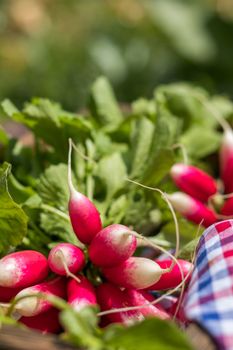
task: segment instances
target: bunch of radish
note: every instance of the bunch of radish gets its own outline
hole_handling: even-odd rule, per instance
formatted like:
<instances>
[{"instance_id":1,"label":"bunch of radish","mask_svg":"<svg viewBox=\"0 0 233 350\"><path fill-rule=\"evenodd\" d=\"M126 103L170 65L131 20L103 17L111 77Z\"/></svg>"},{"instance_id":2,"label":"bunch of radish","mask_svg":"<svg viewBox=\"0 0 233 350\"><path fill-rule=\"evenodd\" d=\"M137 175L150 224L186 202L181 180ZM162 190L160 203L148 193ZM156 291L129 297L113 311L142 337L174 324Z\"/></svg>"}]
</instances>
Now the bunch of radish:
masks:
<instances>
[{"instance_id":1,"label":"bunch of radish","mask_svg":"<svg viewBox=\"0 0 233 350\"><path fill-rule=\"evenodd\" d=\"M175 184L182 192L176 192L169 195L168 197L174 208L187 219L197 224L202 223L203 227L207 227L219 220L232 218L233 214L233 183L232 179L233 173L233 131L226 121L218 117L216 117L222 126L224 131L219 154L219 171L220 179L217 181L211 176L197 167L183 163L177 163L171 167L170 174Z\"/></svg>"},{"instance_id":2,"label":"bunch of radish","mask_svg":"<svg viewBox=\"0 0 233 350\"><path fill-rule=\"evenodd\" d=\"M61 331L61 326L59 322L59 312L53 305L48 297L52 295L62 298L78 313L84 306L98 306L101 327L116 322L126 325L143 320L146 317L157 317L164 319L172 317L172 313L157 302L152 292L177 289L183 284L188 284L192 267L190 262L175 258L170 254L169 259L160 261L134 255L136 251L139 235L130 228L120 224L114 224L103 228L100 216L95 206L87 197L76 190L73 185L71 175L71 154L72 146L70 141L69 155L68 180L70 195L68 207L71 224L78 239L84 246L83 250L71 243L59 243L51 249L47 258L39 252L30 250L11 253L0 260L0 302L2 306L9 306L9 302L14 298L14 302L17 320L25 325L45 333L49 332L54 333ZM86 260L95 267L96 276L89 280L86 271Z\"/></svg>"}]
</instances>

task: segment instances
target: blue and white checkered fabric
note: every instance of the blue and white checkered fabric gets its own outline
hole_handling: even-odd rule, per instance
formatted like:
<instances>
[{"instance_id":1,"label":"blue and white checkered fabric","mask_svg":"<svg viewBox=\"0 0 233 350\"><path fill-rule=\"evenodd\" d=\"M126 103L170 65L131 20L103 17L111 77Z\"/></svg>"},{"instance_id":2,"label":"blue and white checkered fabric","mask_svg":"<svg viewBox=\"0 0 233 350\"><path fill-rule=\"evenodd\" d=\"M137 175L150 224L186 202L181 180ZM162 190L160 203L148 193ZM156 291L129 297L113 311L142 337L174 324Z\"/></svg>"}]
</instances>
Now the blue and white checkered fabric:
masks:
<instances>
[{"instance_id":1,"label":"blue and white checkered fabric","mask_svg":"<svg viewBox=\"0 0 233 350\"><path fill-rule=\"evenodd\" d=\"M215 224L206 229L198 243L196 260L190 283L182 305L185 316L188 320L196 322L212 336L216 343L219 349L229 350L233 350L233 220L227 220Z\"/></svg>"}]
</instances>

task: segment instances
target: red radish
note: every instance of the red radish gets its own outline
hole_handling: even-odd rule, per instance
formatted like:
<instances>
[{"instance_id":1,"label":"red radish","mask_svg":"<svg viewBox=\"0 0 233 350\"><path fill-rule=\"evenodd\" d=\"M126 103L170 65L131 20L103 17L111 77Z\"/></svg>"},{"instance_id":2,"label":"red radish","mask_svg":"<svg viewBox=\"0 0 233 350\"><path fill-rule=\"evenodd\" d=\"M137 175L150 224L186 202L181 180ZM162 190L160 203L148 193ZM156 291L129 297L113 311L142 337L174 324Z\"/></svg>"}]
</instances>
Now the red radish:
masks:
<instances>
[{"instance_id":1,"label":"red radish","mask_svg":"<svg viewBox=\"0 0 233 350\"><path fill-rule=\"evenodd\" d=\"M155 300L153 296L147 292L143 291L139 291L131 289L129 290L125 290L128 297L132 306L137 306L149 304L146 307L141 308L138 310L142 315L146 317L153 316L157 317L161 319L168 319L170 318L168 313L164 310L162 306L158 304L154 305L150 304L152 302Z\"/></svg>"},{"instance_id":2,"label":"red radish","mask_svg":"<svg viewBox=\"0 0 233 350\"><path fill-rule=\"evenodd\" d=\"M152 260L146 258L140 257L130 257L122 263L118 265L113 267L103 268L102 270L104 275L107 279L113 283L125 288L134 289L144 289L151 286L155 283L161 278L162 274L166 272L166 270L161 269L157 263Z\"/></svg>"},{"instance_id":3,"label":"red radish","mask_svg":"<svg viewBox=\"0 0 233 350\"><path fill-rule=\"evenodd\" d=\"M17 252L7 255L0 260L0 286L4 287L19 288L23 288L32 285L41 281L47 277L48 273L48 264L47 260L44 255L36 251L30 250L23 251Z\"/></svg>"},{"instance_id":4,"label":"red radish","mask_svg":"<svg viewBox=\"0 0 233 350\"><path fill-rule=\"evenodd\" d=\"M225 216L233 216L233 197L232 197L227 200L226 201L221 209L221 214Z\"/></svg>"},{"instance_id":5,"label":"red radish","mask_svg":"<svg viewBox=\"0 0 233 350\"><path fill-rule=\"evenodd\" d=\"M184 284L188 284L189 281L191 277L191 272L193 268L193 264L187 261L180 259L178 259L178 263L179 263L180 267L176 264L171 271L166 273L161 276L160 280L148 288L150 290L162 290L174 288L179 285L182 281L182 277L180 269L181 267L181 269L183 273L183 278L185 278L189 273L189 278L188 276ZM159 261L160 260L155 260L158 265L163 269L169 268L172 263L171 259L167 260L165 260Z\"/></svg>"},{"instance_id":6,"label":"red radish","mask_svg":"<svg viewBox=\"0 0 233 350\"><path fill-rule=\"evenodd\" d=\"M82 243L86 244L90 244L94 236L102 229L102 225L99 213L95 206L86 196L75 190L72 181L71 166L71 162L72 142L69 138L69 145L68 168L68 183L70 194L70 198L68 206L71 223L74 231L77 237Z\"/></svg>"},{"instance_id":7,"label":"red radish","mask_svg":"<svg viewBox=\"0 0 233 350\"><path fill-rule=\"evenodd\" d=\"M233 183L232 179L233 175L233 134L232 130L228 127L224 132L222 140L222 144L220 150L220 169L221 177L223 181L225 190L225 193L229 193L233 192Z\"/></svg>"},{"instance_id":8,"label":"red radish","mask_svg":"<svg viewBox=\"0 0 233 350\"><path fill-rule=\"evenodd\" d=\"M181 304L178 310L177 310L179 299L167 310L171 316L175 316L176 320L180 321L183 325L187 325L188 321L183 310L182 303Z\"/></svg>"},{"instance_id":9,"label":"red radish","mask_svg":"<svg viewBox=\"0 0 233 350\"><path fill-rule=\"evenodd\" d=\"M16 308L19 314L25 316L34 316L46 311L52 308L52 304L48 301L44 299L37 297L38 296L32 297L26 297L27 295L31 295L41 293L48 295L53 295L57 296L61 298L66 298L66 281L63 277L58 277L46 282L45 282L26 288L19 292L16 296L16 300L20 298L26 296L16 303Z\"/></svg>"},{"instance_id":10,"label":"red radish","mask_svg":"<svg viewBox=\"0 0 233 350\"><path fill-rule=\"evenodd\" d=\"M196 167L179 163L174 165L173 165L170 171L171 176L178 188L186 193L192 197L204 202L208 201L209 198L217 192L217 185L214 179L206 173Z\"/></svg>"},{"instance_id":11,"label":"red radish","mask_svg":"<svg viewBox=\"0 0 233 350\"><path fill-rule=\"evenodd\" d=\"M211 225L217 221L217 217L215 213L201 202L186 194L181 192L175 192L172 194L167 195L168 198L171 203L176 210L185 217L189 220L197 224L199 224L202 222L203 227L207 227Z\"/></svg>"},{"instance_id":12,"label":"red radish","mask_svg":"<svg viewBox=\"0 0 233 350\"><path fill-rule=\"evenodd\" d=\"M20 292L21 288L14 288L4 287L0 287L0 302L8 302L13 298Z\"/></svg>"},{"instance_id":13,"label":"red radish","mask_svg":"<svg viewBox=\"0 0 233 350\"><path fill-rule=\"evenodd\" d=\"M105 311L115 309L120 309L126 307L133 306L129 304L129 299L125 292L121 290L116 286L110 283L103 283L97 287L96 291L98 303L100 305L101 311ZM139 312L134 310L132 311L121 311L113 313L107 315L103 318L111 323L122 323L126 325L133 323L136 321L143 320L144 316Z\"/></svg>"},{"instance_id":14,"label":"red radish","mask_svg":"<svg viewBox=\"0 0 233 350\"><path fill-rule=\"evenodd\" d=\"M158 317L162 319L168 319L169 315L164 311L162 307L156 308L158 307L150 304L154 299L149 293L136 291L137 290L122 290L118 287L110 283L104 283L97 287L97 299L103 313L106 311L111 313L107 313L104 317L105 322L113 322L126 324L130 324L142 320L146 317ZM141 307L137 310L120 310L129 307ZM119 309L119 312L116 311Z\"/></svg>"},{"instance_id":15,"label":"red radish","mask_svg":"<svg viewBox=\"0 0 233 350\"><path fill-rule=\"evenodd\" d=\"M67 268L71 273L75 273L79 271L84 267L85 263L85 257L83 252L81 249L74 245L69 243L60 243L51 249L51 250L48 257L48 263L51 270L55 273L59 275L63 275L66 276L68 271L67 272Z\"/></svg>"},{"instance_id":16,"label":"red radish","mask_svg":"<svg viewBox=\"0 0 233 350\"><path fill-rule=\"evenodd\" d=\"M59 310L53 308L49 310L38 315L31 317L21 317L19 321L26 326L32 329L37 330L43 333L43 334L52 333L59 333L61 330L61 326L59 322Z\"/></svg>"},{"instance_id":17,"label":"red radish","mask_svg":"<svg viewBox=\"0 0 233 350\"><path fill-rule=\"evenodd\" d=\"M136 249L137 243L136 237L130 235L132 231L127 227L123 225L117 224L113 224L101 230L93 239L90 245L89 250L89 256L91 261L96 265L102 267L109 267L120 264L125 260L132 256Z\"/></svg>"},{"instance_id":18,"label":"red radish","mask_svg":"<svg viewBox=\"0 0 233 350\"><path fill-rule=\"evenodd\" d=\"M92 305L96 305L97 303L95 292L94 288L87 278L81 275L77 275L77 276L80 281L80 283L73 279L70 279L67 285L67 291L68 303L72 305L74 309L78 311L82 308L86 306Z\"/></svg>"}]
</instances>

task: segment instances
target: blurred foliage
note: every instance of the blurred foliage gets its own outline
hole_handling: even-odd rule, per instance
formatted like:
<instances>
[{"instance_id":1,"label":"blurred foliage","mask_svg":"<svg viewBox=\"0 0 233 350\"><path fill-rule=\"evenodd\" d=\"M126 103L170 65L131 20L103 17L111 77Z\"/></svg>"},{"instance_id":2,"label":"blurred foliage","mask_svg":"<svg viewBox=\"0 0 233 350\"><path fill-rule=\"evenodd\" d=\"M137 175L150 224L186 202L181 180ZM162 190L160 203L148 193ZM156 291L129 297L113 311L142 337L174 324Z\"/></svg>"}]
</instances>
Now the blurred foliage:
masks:
<instances>
[{"instance_id":1,"label":"blurred foliage","mask_svg":"<svg viewBox=\"0 0 233 350\"><path fill-rule=\"evenodd\" d=\"M140 95L148 97L156 85L177 80L188 80L203 86L212 92L224 92L232 96L233 92L232 78L233 74L232 46L233 28L233 5L231 0L110 0L103 1L90 0L0 0L0 7L0 98L9 97L19 105L33 95L60 101L65 108L75 110L85 105L89 86L95 78L101 74L107 75L113 86L120 101L131 101Z\"/></svg>"}]
</instances>

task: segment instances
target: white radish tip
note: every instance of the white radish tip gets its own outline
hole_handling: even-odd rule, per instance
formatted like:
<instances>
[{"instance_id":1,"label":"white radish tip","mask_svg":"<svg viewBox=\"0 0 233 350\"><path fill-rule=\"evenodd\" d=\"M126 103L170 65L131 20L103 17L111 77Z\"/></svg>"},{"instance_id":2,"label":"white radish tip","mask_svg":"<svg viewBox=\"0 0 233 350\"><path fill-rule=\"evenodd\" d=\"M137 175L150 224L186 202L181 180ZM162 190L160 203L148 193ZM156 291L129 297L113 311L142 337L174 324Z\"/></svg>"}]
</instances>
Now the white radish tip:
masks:
<instances>
[{"instance_id":1,"label":"white radish tip","mask_svg":"<svg viewBox=\"0 0 233 350\"><path fill-rule=\"evenodd\" d=\"M6 263L2 262L0 262L0 286L3 287L14 287L14 285L18 282L19 278L19 274L20 272L16 263L14 259L8 259L8 261Z\"/></svg>"},{"instance_id":2,"label":"white radish tip","mask_svg":"<svg viewBox=\"0 0 233 350\"><path fill-rule=\"evenodd\" d=\"M224 145L228 146L232 146L233 144L233 133L232 129L228 128L224 133L223 140Z\"/></svg>"},{"instance_id":3,"label":"white radish tip","mask_svg":"<svg viewBox=\"0 0 233 350\"><path fill-rule=\"evenodd\" d=\"M176 163L178 164L175 164L171 167L170 172L172 176L176 178L176 177L180 177L180 175L182 175L187 171L187 167L186 165L181 163Z\"/></svg>"},{"instance_id":4,"label":"white radish tip","mask_svg":"<svg viewBox=\"0 0 233 350\"><path fill-rule=\"evenodd\" d=\"M38 298L39 297L26 297L25 295L25 298L18 301L16 305L16 309L18 313L24 316L33 316L38 306L39 301ZM20 295L18 295L18 297L22 297L24 295L22 294Z\"/></svg>"},{"instance_id":5,"label":"white radish tip","mask_svg":"<svg viewBox=\"0 0 233 350\"><path fill-rule=\"evenodd\" d=\"M184 193L180 192L174 192L174 193L167 195L167 197L176 210L177 210L181 213L185 214L186 213L190 213L193 207L193 202L192 198L188 195Z\"/></svg>"}]
</instances>

